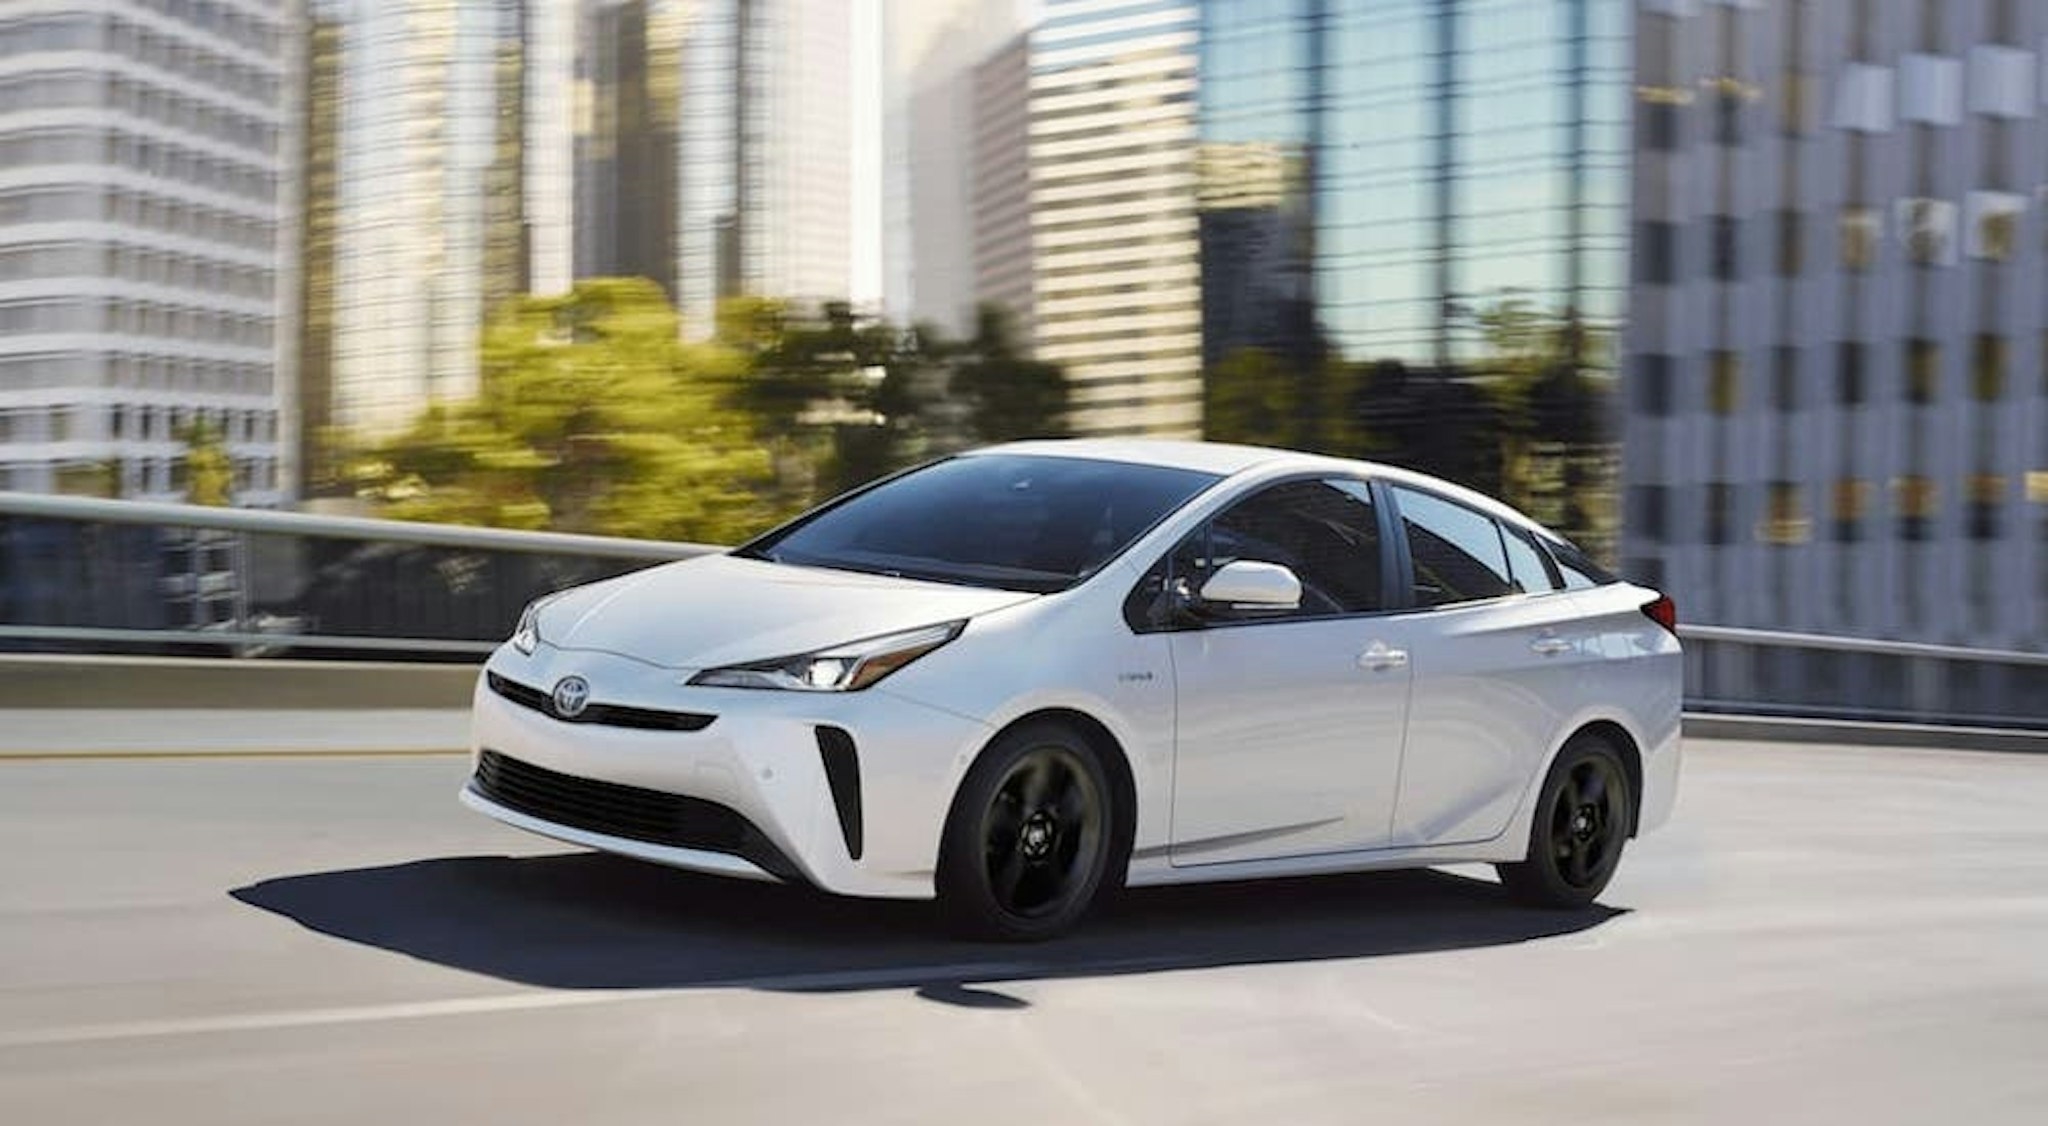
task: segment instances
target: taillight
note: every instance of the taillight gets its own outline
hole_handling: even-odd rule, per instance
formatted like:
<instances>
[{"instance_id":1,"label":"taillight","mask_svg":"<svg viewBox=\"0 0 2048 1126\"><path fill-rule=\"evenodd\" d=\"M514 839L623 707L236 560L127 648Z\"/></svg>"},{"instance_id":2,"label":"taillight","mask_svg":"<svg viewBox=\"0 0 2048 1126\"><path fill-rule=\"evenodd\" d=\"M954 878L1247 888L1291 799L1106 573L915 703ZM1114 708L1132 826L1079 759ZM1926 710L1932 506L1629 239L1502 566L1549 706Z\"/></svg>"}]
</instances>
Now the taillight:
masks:
<instances>
[{"instance_id":1,"label":"taillight","mask_svg":"<svg viewBox=\"0 0 2048 1126\"><path fill-rule=\"evenodd\" d=\"M1675 601L1667 595L1659 595L1656 599L1644 604L1641 608L1644 614L1667 631L1676 636L1677 628L1677 613Z\"/></svg>"}]
</instances>

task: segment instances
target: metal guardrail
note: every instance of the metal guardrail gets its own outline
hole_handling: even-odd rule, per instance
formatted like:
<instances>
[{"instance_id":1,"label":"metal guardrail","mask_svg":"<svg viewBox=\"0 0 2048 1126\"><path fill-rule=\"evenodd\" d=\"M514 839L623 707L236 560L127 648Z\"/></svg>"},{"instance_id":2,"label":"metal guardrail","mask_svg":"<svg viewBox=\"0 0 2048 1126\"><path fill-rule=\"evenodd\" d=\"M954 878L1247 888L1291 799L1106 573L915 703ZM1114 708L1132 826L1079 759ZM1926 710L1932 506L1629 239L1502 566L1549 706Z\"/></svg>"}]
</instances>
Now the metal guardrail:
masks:
<instances>
[{"instance_id":1,"label":"metal guardrail","mask_svg":"<svg viewBox=\"0 0 2048 1126\"><path fill-rule=\"evenodd\" d=\"M2030 652L1729 627L1680 626L1685 649L1687 709L1696 712L2048 731L2048 653Z\"/></svg>"},{"instance_id":2,"label":"metal guardrail","mask_svg":"<svg viewBox=\"0 0 2048 1126\"><path fill-rule=\"evenodd\" d=\"M34 652L323 657L346 660L401 655L414 660L475 660L501 641L524 604L540 594L655 564L724 549L708 545L415 523L328 515L175 505L0 492L0 649Z\"/></svg>"},{"instance_id":3,"label":"metal guardrail","mask_svg":"<svg viewBox=\"0 0 2048 1126\"><path fill-rule=\"evenodd\" d=\"M543 593L657 563L723 550L712 545L426 524L312 514L213 508L0 492L0 650L320 657L350 659L401 654L412 660L474 660L496 647L526 602ZM1687 708L1704 712L2048 730L2048 654L1730 627L1685 626Z\"/></svg>"}]
</instances>

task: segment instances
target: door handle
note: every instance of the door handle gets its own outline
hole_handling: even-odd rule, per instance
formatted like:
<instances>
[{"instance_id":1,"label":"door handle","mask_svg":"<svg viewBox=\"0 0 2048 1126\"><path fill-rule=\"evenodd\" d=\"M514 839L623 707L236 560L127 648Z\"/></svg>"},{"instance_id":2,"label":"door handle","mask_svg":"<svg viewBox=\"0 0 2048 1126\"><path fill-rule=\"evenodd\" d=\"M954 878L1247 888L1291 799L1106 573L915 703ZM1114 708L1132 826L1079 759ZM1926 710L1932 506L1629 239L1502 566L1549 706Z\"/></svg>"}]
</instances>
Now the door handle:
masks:
<instances>
[{"instance_id":1,"label":"door handle","mask_svg":"<svg viewBox=\"0 0 2048 1126\"><path fill-rule=\"evenodd\" d=\"M1382 641L1373 641L1358 658L1358 665L1362 668L1374 671L1405 667L1410 659L1406 650L1390 648Z\"/></svg>"},{"instance_id":2,"label":"door handle","mask_svg":"<svg viewBox=\"0 0 2048 1126\"><path fill-rule=\"evenodd\" d=\"M1544 656L1555 656L1569 651L1575 647L1572 641L1553 636L1540 636L1531 642L1530 648L1537 654Z\"/></svg>"}]
</instances>

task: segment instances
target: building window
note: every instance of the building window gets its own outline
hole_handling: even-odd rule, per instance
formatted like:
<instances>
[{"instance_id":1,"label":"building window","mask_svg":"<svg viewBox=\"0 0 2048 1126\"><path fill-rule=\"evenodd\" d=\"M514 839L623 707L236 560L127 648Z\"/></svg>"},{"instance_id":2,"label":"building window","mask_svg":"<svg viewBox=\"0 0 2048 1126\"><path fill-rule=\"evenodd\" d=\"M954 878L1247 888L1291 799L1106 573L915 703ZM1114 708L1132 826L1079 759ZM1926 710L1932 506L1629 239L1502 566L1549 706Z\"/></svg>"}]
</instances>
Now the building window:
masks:
<instances>
[{"instance_id":1,"label":"building window","mask_svg":"<svg viewBox=\"0 0 2048 1126\"><path fill-rule=\"evenodd\" d=\"M1715 143L1722 146L1735 147L1742 145L1746 134L1744 127L1744 113L1746 106L1757 97L1756 89L1733 77L1723 77L1706 81L1711 92L1715 124Z\"/></svg>"},{"instance_id":2,"label":"building window","mask_svg":"<svg viewBox=\"0 0 2048 1126\"><path fill-rule=\"evenodd\" d=\"M1979 333L1974 339L1972 349L1972 396L1980 402L1994 402L2003 397L2007 359L2007 342L2003 336L1993 333Z\"/></svg>"},{"instance_id":3,"label":"building window","mask_svg":"<svg viewBox=\"0 0 2048 1126\"><path fill-rule=\"evenodd\" d=\"M1837 400L1841 405L1852 406L1863 404L1865 397L1865 345L1856 341L1842 341L1837 344L1836 381Z\"/></svg>"},{"instance_id":4,"label":"building window","mask_svg":"<svg viewBox=\"0 0 2048 1126\"><path fill-rule=\"evenodd\" d=\"M1762 542L1782 546L1792 546L1807 543L1811 536L1811 521L1806 514L1802 488L1797 482L1775 481L1768 486L1766 519L1758 527L1758 537Z\"/></svg>"},{"instance_id":5,"label":"building window","mask_svg":"<svg viewBox=\"0 0 2048 1126\"><path fill-rule=\"evenodd\" d=\"M1711 232L1712 274L1717 280L1735 281L1740 279L1740 253L1741 223L1737 217L1724 215L1711 217Z\"/></svg>"},{"instance_id":6,"label":"building window","mask_svg":"<svg viewBox=\"0 0 2048 1126\"><path fill-rule=\"evenodd\" d=\"M1899 200L1897 221L1911 261L1917 266L1952 266L1956 260L1956 205L1951 201L1933 198L1909 198Z\"/></svg>"},{"instance_id":7,"label":"building window","mask_svg":"<svg viewBox=\"0 0 2048 1126\"><path fill-rule=\"evenodd\" d=\"M1803 271L1803 216L1799 211L1787 209L1776 213L1777 242L1776 247L1776 273L1781 277L1795 277Z\"/></svg>"},{"instance_id":8,"label":"building window","mask_svg":"<svg viewBox=\"0 0 2048 1126\"><path fill-rule=\"evenodd\" d=\"M1724 482L1712 482L1706 486L1706 538L1708 543L1714 545L1724 545L1732 542L1732 530L1734 526L1736 498L1735 486Z\"/></svg>"},{"instance_id":9,"label":"building window","mask_svg":"<svg viewBox=\"0 0 2048 1126\"><path fill-rule=\"evenodd\" d=\"M1968 252L1972 258L1999 261L2009 260L2017 247L2026 198L2016 193L1981 191L1971 193L1968 198L1969 220Z\"/></svg>"},{"instance_id":10,"label":"building window","mask_svg":"<svg viewBox=\"0 0 2048 1126\"><path fill-rule=\"evenodd\" d=\"M1672 285L1677 281L1678 227L1675 223L1651 221L1640 224L1637 242L1636 265L1638 279L1642 284L1659 285Z\"/></svg>"},{"instance_id":11,"label":"building window","mask_svg":"<svg viewBox=\"0 0 2048 1126\"><path fill-rule=\"evenodd\" d=\"M1927 339L1912 339L1907 342L1905 356L1905 389L1907 400L1917 404L1929 404L1939 398L1942 380L1941 376L1942 354L1939 342Z\"/></svg>"},{"instance_id":12,"label":"building window","mask_svg":"<svg viewBox=\"0 0 2048 1126\"><path fill-rule=\"evenodd\" d=\"M1845 270L1864 271L1873 267L1876 261L1881 232L1881 223L1877 209L1864 206L1850 206L1843 209L1840 216L1840 263Z\"/></svg>"},{"instance_id":13,"label":"building window","mask_svg":"<svg viewBox=\"0 0 2048 1126\"><path fill-rule=\"evenodd\" d=\"M1773 351L1772 404L1777 412L1790 412L1799 409L1799 350L1792 346L1780 346Z\"/></svg>"},{"instance_id":14,"label":"building window","mask_svg":"<svg viewBox=\"0 0 2048 1126\"><path fill-rule=\"evenodd\" d=\"M1893 74L1891 68L1860 62L1844 66L1838 81L1835 120L1838 128L1863 133L1888 132L1892 126ZM1863 28L1874 26L1875 21L1866 22L1852 18L1849 26Z\"/></svg>"},{"instance_id":15,"label":"building window","mask_svg":"<svg viewBox=\"0 0 2048 1126\"><path fill-rule=\"evenodd\" d=\"M1739 353L1725 350L1712 353L1710 359L1709 382L1709 406L1713 413L1724 416L1736 413L1740 406L1741 390L1741 358Z\"/></svg>"},{"instance_id":16,"label":"building window","mask_svg":"<svg viewBox=\"0 0 2048 1126\"><path fill-rule=\"evenodd\" d=\"M1631 398L1635 414L1662 418L1671 414L1673 371L1677 361L1672 356L1652 353L1637 355L1632 376L1629 381Z\"/></svg>"},{"instance_id":17,"label":"building window","mask_svg":"<svg viewBox=\"0 0 2048 1126\"><path fill-rule=\"evenodd\" d=\"M1871 490L1869 482L1856 478L1843 477L1836 480L1831 487L1830 506L1834 538L1837 542L1852 543L1862 540L1864 523L1868 514Z\"/></svg>"},{"instance_id":18,"label":"building window","mask_svg":"<svg viewBox=\"0 0 2048 1126\"><path fill-rule=\"evenodd\" d=\"M1782 131L1789 135L1802 135L1814 132L1816 125L1815 75L1807 72L1794 70L1783 74L1779 95L1780 125Z\"/></svg>"},{"instance_id":19,"label":"building window","mask_svg":"<svg viewBox=\"0 0 2048 1126\"><path fill-rule=\"evenodd\" d=\"M1905 121L1938 126L1954 126L1962 121L1963 87L1963 71L1960 59L1930 54L1908 54L1901 59L1900 76L1901 90L1900 115Z\"/></svg>"},{"instance_id":20,"label":"building window","mask_svg":"<svg viewBox=\"0 0 2048 1126\"><path fill-rule=\"evenodd\" d=\"M1933 522L1938 512L1938 489L1933 479L1922 475L1910 475L1897 478L1892 482L1895 509L1898 519L1898 534L1901 539L1918 542L1932 540Z\"/></svg>"},{"instance_id":21,"label":"building window","mask_svg":"<svg viewBox=\"0 0 2048 1126\"><path fill-rule=\"evenodd\" d=\"M2032 116L2035 85L2035 57L2032 52L2009 46L1981 44L1971 48L1968 61L1970 109L1977 114L2004 119L2022 119Z\"/></svg>"},{"instance_id":22,"label":"building window","mask_svg":"<svg viewBox=\"0 0 2048 1126\"><path fill-rule=\"evenodd\" d=\"M1638 112L1639 146L1648 151L1676 151L1682 147L1682 114L1685 103L1668 97L1652 97L1653 88L1643 88L1638 90L1639 102Z\"/></svg>"},{"instance_id":23,"label":"building window","mask_svg":"<svg viewBox=\"0 0 2048 1126\"><path fill-rule=\"evenodd\" d=\"M1668 488L1664 486L1631 486L1627 491L1627 508L1626 517L1630 528L1635 536L1654 542L1664 542L1669 533L1668 512Z\"/></svg>"},{"instance_id":24,"label":"building window","mask_svg":"<svg viewBox=\"0 0 2048 1126\"><path fill-rule=\"evenodd\" d=\"M1977 540L1992 540L2000 537L2001 516L2006 489L2006 478L1993 474L1977 474L1970 477L1968 490L1967 531L1970 538Z\"/></svg>"}]
</instances>

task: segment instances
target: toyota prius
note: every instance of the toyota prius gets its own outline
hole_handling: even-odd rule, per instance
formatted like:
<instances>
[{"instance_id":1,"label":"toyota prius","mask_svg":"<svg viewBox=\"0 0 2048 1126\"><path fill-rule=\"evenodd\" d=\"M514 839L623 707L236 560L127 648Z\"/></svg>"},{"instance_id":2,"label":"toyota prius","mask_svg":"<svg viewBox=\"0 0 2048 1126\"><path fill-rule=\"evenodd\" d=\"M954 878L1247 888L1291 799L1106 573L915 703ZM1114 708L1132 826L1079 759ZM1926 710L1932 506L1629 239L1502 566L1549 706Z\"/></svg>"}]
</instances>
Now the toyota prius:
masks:
<instances>
[{"instance_id":1,"label":"toyota prius","mask_svg":"<svg viewBox=\"0 0 2048 1126\"><path fill-rule=\"evenodd\" d=\"M1608 574L1570 543L1502 504L1436 478L1381 465L1252 447L1133 439L1018 442L938 460L841 497L740 547L553 594L532 604L487 664L474 695L474 766L461 800L504 823L567 842L693 871L802 884L853 897L935 898L959 930L1001 940L1043 939L1071 928L1106 892L1122 887L1488 861L1515 899L1547 907L1583 907L1605 889L1630 838L1665 821L1674 802L1680 759L1681 656L1671 599Z\"/></svg>"}]
</instances>

